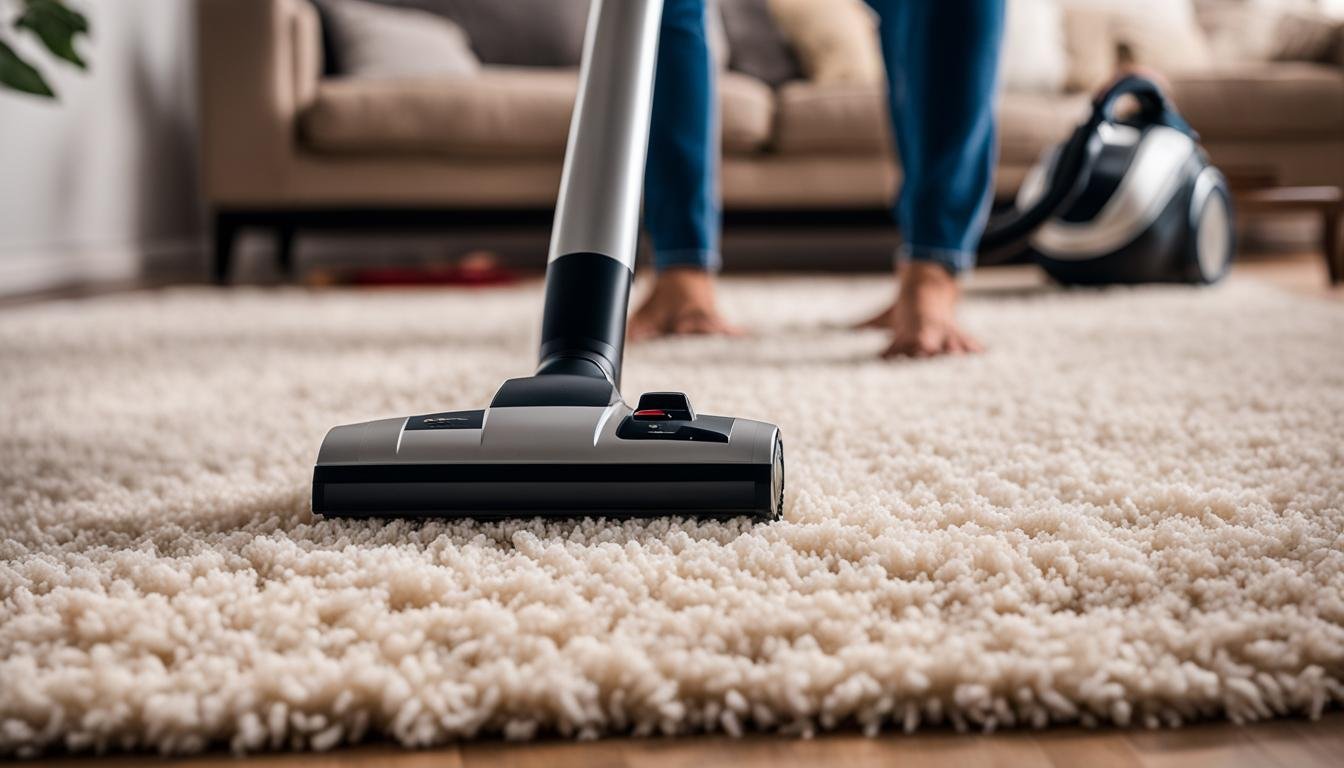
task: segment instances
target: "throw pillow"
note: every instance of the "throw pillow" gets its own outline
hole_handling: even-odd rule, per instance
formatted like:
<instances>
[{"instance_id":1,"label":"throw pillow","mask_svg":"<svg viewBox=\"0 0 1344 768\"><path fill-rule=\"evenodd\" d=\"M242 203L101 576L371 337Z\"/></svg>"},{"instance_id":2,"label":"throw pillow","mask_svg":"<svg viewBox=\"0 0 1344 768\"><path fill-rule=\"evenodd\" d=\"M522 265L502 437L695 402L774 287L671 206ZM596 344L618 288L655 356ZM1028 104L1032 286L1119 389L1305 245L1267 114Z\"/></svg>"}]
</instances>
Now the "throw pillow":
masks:
<instances>
[{"instance_id":1,"label":"throw pillow","mask_svg":"<svg viewBox=\"0 0 1344 768\"><path fill-rule=\"evenodd\" d=\"M1109 14L1100 10L1066 4L1064 8L1064 19L1068 72L1066 79L1066 90L1074 92L1091 92L1102 86L1113 77L1117 67L1115 43L1110 26Z\"/></svg>"},{"instance_id":2,"label":"throw pillow","mask_svg":"<svg viewBox=\"0 0 1344 768\"><path fill-rule=\"evenodd\" d=\"M823 84L875 84L883 82L885 74L877 33L876 15L860 0L770 0L769 7L800 60L804 72L810 80Z\"/></svg>"},{"instance_id":3,"label":"throw pillow","mask_svg":"<svg viewBox=\"0 0 1344 768\"><path fill-rule=\"evenodd\" d=\"M1200 70L1208 67L1212 60L1206 37L1196 22L1191 4L1164 0L1137 3L1129 0L1114 17L1114 32L1118 45L1132 53L1132 63L1148 66L1165 73Z\"/></svg>"},{"instance_id":4,"label":"throw pillow","mask_svg":"<svg viewBox=\"0 0 1344 768\"><path fill-rule=\"evenodd\" d=\"M708 45L718 70L726 69L729 65L731 51L722 13L720 9L720 0L707 0L706 7L706 32Z\"/></svg>"},{"instance_id":5,"label":"throw pillow","mask_svg":"<svg viewBox=\"0 0 1344 768\"><path fill-rule=\"evenodd\" d=\"M475 73L480 65L463 30L447 19L419 10L386 6L358 0L324 0L344 74L354 77L393 77L435 75L463 75Z\"/></svg>"},{"instance_id":6,"label":"throw pillow","mask_svg":"<svg viewBox=\"0 0 1344 768\"><path fill-rule=\"evenodd\" d=\"M1000 68L1000 80L1005 90L1025 92L1058 92L1063 90L1069 75L1069 62L1065 44L1063 11L1056 0L1008 0L1006 21Z\"/></svg>"},{"instance_id":7,"label":"throw pillow","mask_svg":"<svg viewBox=\"0 0 1344 768\"><path fill-rule=\"evenodd\" d=\"M1331 63L1344 62L1340 57L1344 52L1344 21L1323 14L1287 12L1282 15L1275 26L1274 38L1270 58L1276 61L1298 61L1320 63Z\"/></svg>"},{"instance_id":8,"label":"throw pillow","mask_svg":"<svg viewBox=\"0 0 1344 768\"><path fill-rule=\"evenodd\" d=\"M1191 0L1063 0L1068 35L1080 34L1089 38L1084 41L1070 40L1068 46L1071 54L1069 84L1076 89L1091 91L1102 86L1113 76L1119 65L1141 65L1165 73L1204 69L1212 63L1212 55L1206 38L1196 19Z\"/></svg>"},{"instance_id":9,"label":"throw pillow","mask_svg":"<svg viewBox=\"0 0 1344 768\"><path fill-rule=\"evenodd\" d=\"M324 0L313 0L319 18L321 43L323 55L322 60L323 65L322 72L323 77L333 77L341 75L344 70L343 62L340 61L340 47L335 32L335 23L331 13Z\"/></svg>"},{"instance_id":10,"label":"throw pillow","mask_svg":"<svg viewBox=\"0 0 1344 768\"><path fill-rule=\"evenodd\" d=\"M542 67L576 67L580 63L590 0L377 0L382 4L419 8L447 18L463 28L479 61L487 64Z\"/></svg>"},{"instance_id":11,"label":"throw pillow","mask_svg":"<svg viewBox=\"0 0 1344 768\"><path fill-rule=\"evenodd\" d=\"M729 54L729 68L760 80L776 88L788 81L802 78L802 69L782 30L771 13L768 0L721 0L721 13Z\"/></svg>"},{"instance_id":12,"label":"throw pillow","mask_svg":"<svg viewBox=\"0 0 1344 768\"><path fill-rule=\"evenodd\" d=\"M1227 1L1201 2L1197 5L1199 21L1208 38L1214 60L1221 63L1235 64L1268 61L1274 45L1273 34L1280 11L1257 4Z\"/></svg>"}]
</instances>

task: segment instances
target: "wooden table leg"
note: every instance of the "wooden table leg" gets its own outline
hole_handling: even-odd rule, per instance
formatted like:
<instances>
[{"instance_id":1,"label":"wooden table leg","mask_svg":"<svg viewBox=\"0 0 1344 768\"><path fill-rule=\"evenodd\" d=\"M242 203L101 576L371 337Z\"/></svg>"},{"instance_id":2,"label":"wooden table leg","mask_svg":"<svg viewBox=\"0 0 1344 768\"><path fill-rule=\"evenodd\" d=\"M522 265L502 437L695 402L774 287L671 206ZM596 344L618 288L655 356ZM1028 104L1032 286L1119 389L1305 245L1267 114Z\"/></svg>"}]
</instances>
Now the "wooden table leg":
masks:
<instances>
[{"instance_id":1,"label":"wooden table leg","mask_svg":"<svg viewBox=\"0 0 1344 768\"><path fill-rule=\"evenodd\" d=\"M1323 218L1323 228L1322 247L1326 258L1330 284L1337 285L1344 283L1344 243L1341 243L1341 214L1344 210L1344 205L1335 205L1326 209Z\"/></svg>"},{"instance_id":2,"label":"wooden table leg","mask_svg":"<svg viewBox=\"0 0 1344 768\"><path fill-rule=\"evenodd\" d=\"M1344 222L1344 190L1331 186L1305 186L1301 187L1278 187L1245 190L1239 193L1236 199L1238 209L1250 214L1262 213L1317 212L1321 217L1322 234L1320 242L1331 285L1344 284L1344 234L1340 231Z\"/></svg>"}]
</instances>

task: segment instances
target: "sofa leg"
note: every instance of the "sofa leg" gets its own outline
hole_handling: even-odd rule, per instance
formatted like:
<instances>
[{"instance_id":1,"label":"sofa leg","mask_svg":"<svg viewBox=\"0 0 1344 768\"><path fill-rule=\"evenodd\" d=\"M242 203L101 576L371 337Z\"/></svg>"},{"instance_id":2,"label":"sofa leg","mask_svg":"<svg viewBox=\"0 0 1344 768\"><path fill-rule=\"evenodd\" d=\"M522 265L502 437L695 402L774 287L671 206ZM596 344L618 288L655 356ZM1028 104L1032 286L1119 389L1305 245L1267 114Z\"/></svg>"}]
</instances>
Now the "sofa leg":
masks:
<instances>
[{"instance_id":1,"label":"sofa leg","mask_svg":"<svg viewBox=\"0 0 1344 768\"><path fill-rule=\"evenodd\" d=\"M293 256L295 237L295 227L285 224L276 228L276 254L278 271L287 279L292 280L294 276L294 269Z\"/></svg>"},{"instance_id":2,"label":"sofa leg","mask_svg":"<svg viewBox=\"0 0 1344 768\"><path fill-rule=\"evenodd\" d=\"M214 222L212 265L211 276L214 283L218 285L224 285L228 284L231 272L234 246L237 238L238 226L233 217L226 213L216 213Z\"/></svg>"}]
</instances>

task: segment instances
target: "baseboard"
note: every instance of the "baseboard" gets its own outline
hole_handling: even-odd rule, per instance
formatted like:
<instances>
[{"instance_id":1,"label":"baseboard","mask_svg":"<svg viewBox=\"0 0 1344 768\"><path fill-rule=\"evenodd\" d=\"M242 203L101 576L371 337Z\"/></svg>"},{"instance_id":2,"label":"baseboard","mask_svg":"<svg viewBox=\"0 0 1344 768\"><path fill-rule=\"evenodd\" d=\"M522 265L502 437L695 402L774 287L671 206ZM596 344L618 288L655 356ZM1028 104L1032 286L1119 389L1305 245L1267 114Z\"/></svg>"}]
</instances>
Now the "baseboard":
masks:
<instances>
[{"instance_id":1,"label":"baseboard","mask_svg":"<svg viewBox=\"0 0 1344 768\"><path fill-rule=\"evenodd\" d=\"M149 242L115 242L74 244L0 250L0 296L11 296L56 290L76 286L131 282L140 279L148 268L169 265L199 264L204 245L196 239L184 238Z\"/></svg>"}]
</instances>

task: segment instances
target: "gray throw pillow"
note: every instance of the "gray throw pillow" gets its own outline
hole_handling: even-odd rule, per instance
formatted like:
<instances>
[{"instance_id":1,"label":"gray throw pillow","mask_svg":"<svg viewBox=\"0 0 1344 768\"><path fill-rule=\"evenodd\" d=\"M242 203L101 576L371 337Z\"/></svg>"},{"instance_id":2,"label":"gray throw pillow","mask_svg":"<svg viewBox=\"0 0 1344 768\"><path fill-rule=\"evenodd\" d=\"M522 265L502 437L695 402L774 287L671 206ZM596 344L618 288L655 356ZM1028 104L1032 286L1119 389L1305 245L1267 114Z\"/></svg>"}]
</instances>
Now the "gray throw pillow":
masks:
<instances>
[{"instance_id":1,"label":"gray throw pillow","mask_svg":"<svg viewBox=\"0 0 1344 768\"><path fill-rule=\"evenodd\" d=\"M444 16L463 28L479 60L485 64L547 67L576 67L580 62L590 0L377 0L384 4L417 8Z\"/></svg>"},{"instance_id":2,"label":"gray throw pillow","mask_svg":"<svg viewBox=\"0 0 1344 768\"><path fill-rule=\"evenodd\" d=\"M803 77L801 66L770 11L767 0L719 0L728 43L730 69L749 75L777 88L785 82Z\"/></svg>"},{"instance_id":3,"label":"gray throw pillow","mask_svg":"<svg viewBox=\"0 0 1344 768\"><path fill-rule=\"evenodd\" d=\"M395 7L357 0L324 0L326 17L332 27L331 38L340 49L343 74L353 77L398 77L436 75L467 75L478 72L480 65L463 30L450 20L421 10Z\"/></svg>"}]
</instances>

